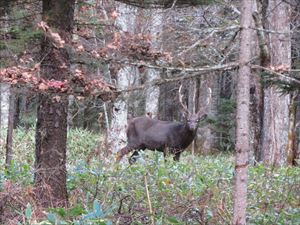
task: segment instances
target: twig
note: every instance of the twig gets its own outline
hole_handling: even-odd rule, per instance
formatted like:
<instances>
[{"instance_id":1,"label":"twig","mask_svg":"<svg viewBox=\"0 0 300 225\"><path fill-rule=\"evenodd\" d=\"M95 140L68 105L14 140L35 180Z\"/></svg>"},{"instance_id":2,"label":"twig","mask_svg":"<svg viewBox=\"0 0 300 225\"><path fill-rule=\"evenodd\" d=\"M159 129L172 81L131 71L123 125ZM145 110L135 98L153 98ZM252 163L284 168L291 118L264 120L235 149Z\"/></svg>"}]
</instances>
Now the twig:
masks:
<instances>
[{"instance_id":1,"label":"twig","mask_svg":"<svg viewBox=\"0 0 300 225\"><path fill-rule=\"evenodd\" d=\"M150 215L151 217L151 224L154 225L155 225L154 217L152 207L151 201L149 193L148 186L147 177L148 173L146 173L145 177L144 175L144 180L146 192L148 201Z\"/></svg>"}]
</instances>

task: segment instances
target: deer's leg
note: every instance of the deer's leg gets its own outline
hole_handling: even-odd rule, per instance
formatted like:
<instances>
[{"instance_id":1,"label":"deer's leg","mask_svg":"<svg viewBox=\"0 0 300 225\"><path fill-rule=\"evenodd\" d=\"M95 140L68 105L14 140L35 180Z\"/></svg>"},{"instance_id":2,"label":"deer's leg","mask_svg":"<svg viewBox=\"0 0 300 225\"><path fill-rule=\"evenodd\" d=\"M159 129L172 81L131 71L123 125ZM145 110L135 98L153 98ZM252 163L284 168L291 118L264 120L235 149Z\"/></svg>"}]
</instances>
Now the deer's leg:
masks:
<instances>
[{"instance_id":1,"label":"deer's leg","mask_svg":"<svg viewBox=\"0 0 300 225\"><path fill-rule=\"evenodd\" d=\"M179 161L181 152L177 153L176 153L173 158L175 162L176 161Z\"/></svg>"},{"instance_id":2,"label":"deer's leg","mask_svg":"<svg viewBox=\"0 0 300 225\"><path fill-rule=\"evenodd\" d=\"M132 155L131 155L129 159L129 163L131 164L135 163L138 158L139 154L139 151L137 150L135 150Z\"/></svg>"},{"instance_id":3,"label":"deer's leg","mask_svg":"<svg viewBox=\"0 0 300 225\"><path fill-rule=\"evenodd\" d=\"M166 157L170 154L170 150L169 147L165 147L163 150L163 154L166 161Z\"/></svg>"},{"instance_id":4,"label":"deer's leg","mask_svg":"<svg viewBox=\"0 0 300 225\"><path fill-rule=\"evenodd\" d=\"M181 153L182 153L182 150L178 150L177 148L177 152L175 149L174 154L174 158L173 156L174 161L179 161Z\"/></svg>"}]
</instances>

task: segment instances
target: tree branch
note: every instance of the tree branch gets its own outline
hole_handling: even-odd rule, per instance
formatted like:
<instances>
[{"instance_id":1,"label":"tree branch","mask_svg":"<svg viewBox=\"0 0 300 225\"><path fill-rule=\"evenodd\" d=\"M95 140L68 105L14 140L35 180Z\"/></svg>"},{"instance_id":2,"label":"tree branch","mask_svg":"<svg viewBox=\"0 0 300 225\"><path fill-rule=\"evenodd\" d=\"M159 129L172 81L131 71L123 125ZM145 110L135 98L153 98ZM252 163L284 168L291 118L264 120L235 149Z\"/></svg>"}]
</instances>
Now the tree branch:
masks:
<instances>
[{"instance_id":1,"label":"tree branch","mask_svg":"<svg viewBox=\"0 0 300 225\"><path fill-rule=\"evenodd\" d=\"M120 64L122 64L140 67L145 67L149 68L162 70L163 69L172 71L191 72L209 72L219 70L230 70L235 68L239 66L238 62L233 62L221 65L208 66L204 67L186 67L160 66L147 63L143 62L130 62L126 60L113 60L113 62Z\"/></svg>"},{"instance_id":2,"label":"tree branch","mask_svg":"<svg viewBox=\"0 0 300 225\"><path fill-rule=\"evenodd\" d=\"M296 83L300 85L300 80L294 78L283 74L272 70L268 68L258 65L253 65L250 67L257 69L261 69L275 75L277 75L277 76L285 81L291 81ZM293 72L296 70L287 70L289 71L284 71L288 73L289 72Z\"/></svg>"}]
</instances>

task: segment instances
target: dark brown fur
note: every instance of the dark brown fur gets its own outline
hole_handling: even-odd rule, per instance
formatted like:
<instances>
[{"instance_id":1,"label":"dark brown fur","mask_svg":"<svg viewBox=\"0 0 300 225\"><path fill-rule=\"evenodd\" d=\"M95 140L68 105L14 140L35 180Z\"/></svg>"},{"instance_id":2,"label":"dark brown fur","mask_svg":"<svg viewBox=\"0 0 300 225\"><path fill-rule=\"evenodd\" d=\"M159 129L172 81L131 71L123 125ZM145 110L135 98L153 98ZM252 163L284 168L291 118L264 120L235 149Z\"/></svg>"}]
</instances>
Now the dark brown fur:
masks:
<instances>
[{"instance_id":1,"label":"dark brown fur","mask_svg":"<svg viewBox=\"0 0 300 225\"><path fill-rule=\"evenodd\" d=\"M134 156L138 156L138 151L147 149L160 151L167 155L167 149L170 153L174 155L174 160L178 161L183 150L189 146L194 139L197 131L198 125L199 120L205 118L206 114L198 115L200 114L195 114L189 116L186 122L178 122L164 121L156 119L153 119L148 116L137 117L130 120L128 122L127 132L128 144L118 152L117 161L120 161L124 155L132 151L135 151L130 158L131 163L135 161Z\"/></svg>"}]
</instances>

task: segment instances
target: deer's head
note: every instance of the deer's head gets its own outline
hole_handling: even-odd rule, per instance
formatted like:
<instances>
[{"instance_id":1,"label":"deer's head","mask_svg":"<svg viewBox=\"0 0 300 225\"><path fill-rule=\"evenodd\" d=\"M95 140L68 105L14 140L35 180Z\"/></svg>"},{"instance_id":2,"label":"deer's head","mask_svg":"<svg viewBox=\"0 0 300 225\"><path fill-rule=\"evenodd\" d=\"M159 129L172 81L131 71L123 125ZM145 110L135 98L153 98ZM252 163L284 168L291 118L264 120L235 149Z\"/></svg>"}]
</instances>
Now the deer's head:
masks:
<instances>
[{"instance_id":1,"label":"deer's head","mask_svg":"<svg viewBox=\"0 0 300 225\"><path fill-rule=\"evenodd\" d=\"M192 113L188 110L187 106L183 103L183 95L181 94L182 84L179 88L179 101L182 107L184 116L185 118L185 122L188 128L193 131L196 131L198 127L200 122L204 120L207 116L207 112L208 110L211 97L211 90L209 87L209 96L206 105L203 107L198 107L200 108L198 112L196 113Z\"/></svg>"}]
</instances>

